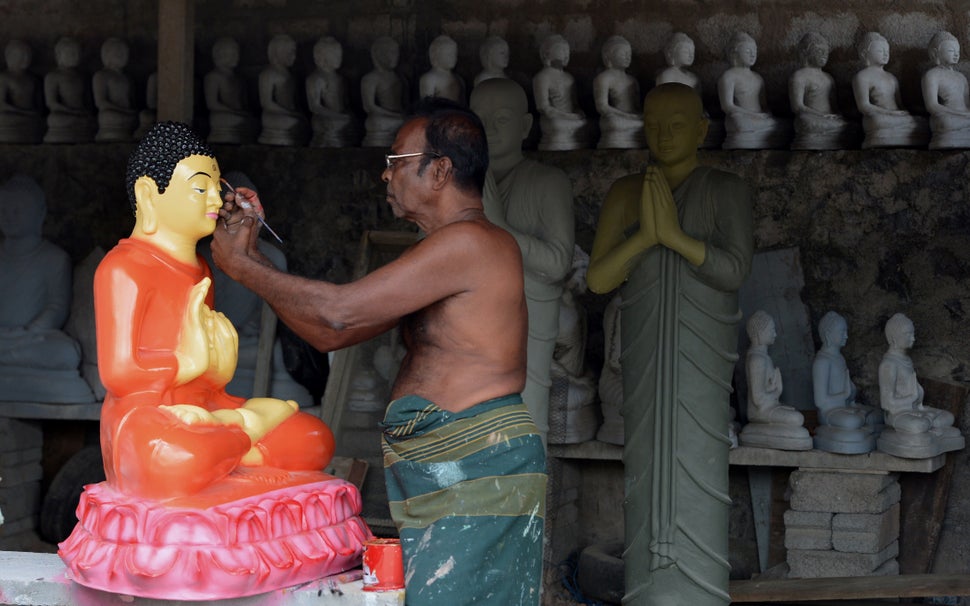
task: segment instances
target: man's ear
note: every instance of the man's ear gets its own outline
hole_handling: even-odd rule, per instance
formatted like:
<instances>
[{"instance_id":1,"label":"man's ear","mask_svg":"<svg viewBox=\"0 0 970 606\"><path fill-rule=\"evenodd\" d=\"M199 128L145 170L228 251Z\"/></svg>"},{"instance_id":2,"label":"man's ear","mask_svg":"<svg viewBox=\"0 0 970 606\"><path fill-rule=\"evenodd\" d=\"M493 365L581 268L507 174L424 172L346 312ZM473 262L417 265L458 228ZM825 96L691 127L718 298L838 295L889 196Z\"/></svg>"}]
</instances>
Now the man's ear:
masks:
<instances>
[{"instance_id":1,"label":"man's ear","mask_svg":"<svg viewBox=\"0 0 970 606\"><path fill-rule=\"evenodd\" d=\"M534 121L534 117L531 112L527 112L523 115L522 124L522 129L521 138L523 141L529 137Z\"/></svg>"},{"instance_id":2,"label":"man's ear","mask_svg":"<svg viewBox=\"0 0 970 606\"><path fill-rule=\"evenodd\" d=\"M156 184L151 177L145 175L138 178L133 187L135 196L136 206L136 212L141 214L141 219L142 230L147 234L154 233L157 229L157 220L155 212L155 206L158 194L158 189Z\"/></svg>"},{"instance_id":3,"label":"man's ear","mask_svg":"<svg viewBox=\"0 0 970 606\"><path fill-rule=\"evenodd\" d=\"M453 167L451 158L445 156L433 160L434 168L432 175L434 182L434 189L441 189L448 183Z\"/></svg>"}]
</instances>

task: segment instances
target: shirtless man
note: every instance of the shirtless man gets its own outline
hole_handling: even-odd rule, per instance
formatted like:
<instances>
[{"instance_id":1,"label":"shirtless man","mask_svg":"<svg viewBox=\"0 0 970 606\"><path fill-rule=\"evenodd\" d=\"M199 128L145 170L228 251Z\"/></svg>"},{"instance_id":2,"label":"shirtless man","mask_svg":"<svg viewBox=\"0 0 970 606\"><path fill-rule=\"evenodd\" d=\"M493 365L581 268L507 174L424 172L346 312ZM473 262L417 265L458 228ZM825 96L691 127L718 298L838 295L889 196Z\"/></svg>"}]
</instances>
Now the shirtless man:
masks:
<instances>
[{"instance_id":1,"label":"shirtless man","mask_svg":"<svg viewBox=\"0 0 970 606\"><path fill-rule=\"evenodd\" d=\"M391 511L402 539L409 600L424 604L454 604L458 596L473 602L470 592L491 603L539 604L545 482L543 446L519 393L525 385L527 321L521 253L512 235L486 220L481 196L489 159L481 120L468 110L444 100L433 100L402 126L393 143L381 178L387 183L387 199L396 217L415 223L427 236L395 260L355 282L340 285L288 275L266 264L256 247L253 213L235 206L231 195L221 213L229 229L218 229L212 244L214 260L226 273L263 297L290 328L323 352L362 342L400 324L407 349L383 423L386 475ZM420 512L406 507L404 501L421 500ZM254 192L239 188L240 195L255 199Z\"/></svg>"}]
</instances>

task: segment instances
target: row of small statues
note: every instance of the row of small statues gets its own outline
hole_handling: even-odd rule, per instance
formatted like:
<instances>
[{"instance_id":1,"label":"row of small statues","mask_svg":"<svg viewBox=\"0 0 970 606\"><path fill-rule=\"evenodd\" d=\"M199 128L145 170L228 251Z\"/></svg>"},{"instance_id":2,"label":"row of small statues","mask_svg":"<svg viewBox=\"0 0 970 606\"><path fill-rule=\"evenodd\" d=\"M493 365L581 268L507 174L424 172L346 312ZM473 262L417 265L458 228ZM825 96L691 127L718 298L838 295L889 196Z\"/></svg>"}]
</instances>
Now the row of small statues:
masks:
<instances>
[{"instance_id":1,"label":"row of small statues","mask_svg":"<svg viewBox=\"0 0 970 606\"><path fill-rule=\"evenodd\" d=\"M717 80L718 96L724 116L723 130L711 144L727 149L845 149L861 143L863 148L889 147L970 148L970 84L958 69L960 42L949 32L937 32L927 46L933 65L922 77L922 92L929 119L903 109L898 79L885 69L890 57L889 41L877 32L865 33L857 49L865 66L852 77L852 91L862 120L861 128L838 111L835 79L824 70L829 58L829 42L818 33L806 33L797 45L801 67L790 76L789 95L794 122L767 112L765 82L755 70L757 42L742 30L733 35L724 54L730 66ZM347 79L339 73L344 54L340 42L329 36L321 38L313 47L314 70L301 85L291 69L296 59L297 44L289 35L275 35L268 44L268 65L259 73L259 118L248 105L245 81L235 72L239 59L239 44L231 37L217 38L212 49L213 68L203 79L211 143L287 145L387 147L408 111L405 82L396 72L400 55L399 43L389 37L379 37L370 48L373 67L360 81L363 126L350 106ZM29 71L32 48L20 39L9 42L5 50L7 71L0 75L0 143L74 143L94 141L130 141L155 120L157 75L149 76L145 110L136 110L131 78L124 73L128 60L128 46L122 39L110 38L101 47L102 68L90 80L96 113L87 104L88 79L79 71L80 47L75 39L61 38L55 46L56 69L44 77L43 96L47 111L46 126L36 78ZM599 118L597 125L580 108L576 80L567 70L571 47L562 35L549 35L540 46L543 67L532 79L532 91L539 118L539 150L566 150L592 147L598 131L597 148L644 148L640 85L628 71L632 60L632 46L623 36L612 36L602 44L603 70L593 79L593 94ZM458 44L446 34L433 39L428 52L431 68L419 78L418 95L446 97L464 103L468 97L465 83L456 71ZM690 71L695 55L694 41L680 31L671 36L664 49L667 67L658 74L655 83L681 82L700 89L700 79ZM472 85L490 78L508 78L509 46L503 38L491 35L480 47L481 69ZM310 116L304 114L298 96L304 91Z\"/></svg>"},{"instance_id":2,"label":"row of small statues","mask_svg":"<svg viewBox=\"0 0 970 606\"><path fill-rule=\"evenodd\" d=\"M842 454L863 454L875 449L904 458L927 458L964 447L966 441L954 424L954 414L927 405L912 361L907 352L915 342L914 324L904 315L898 312L887 321L884 332L889 346L878 367L879 407L863 405L856 400L857 391L841 351L848 337L846 320L836 312L829 312L822 317L818 328L822 346L816 355L812 368L814 403L818 413L818 424L812 437L804 426L804 415L795 407L780 403L783 386L780 371L772 362L767 350L776 338L775 322L768 313L758 310L748 319L747 332L751 343L745 362L747 385L747 423L737 436L741 445L786 450L808 450L812 448Z\"/></svg>"}]
</instances>

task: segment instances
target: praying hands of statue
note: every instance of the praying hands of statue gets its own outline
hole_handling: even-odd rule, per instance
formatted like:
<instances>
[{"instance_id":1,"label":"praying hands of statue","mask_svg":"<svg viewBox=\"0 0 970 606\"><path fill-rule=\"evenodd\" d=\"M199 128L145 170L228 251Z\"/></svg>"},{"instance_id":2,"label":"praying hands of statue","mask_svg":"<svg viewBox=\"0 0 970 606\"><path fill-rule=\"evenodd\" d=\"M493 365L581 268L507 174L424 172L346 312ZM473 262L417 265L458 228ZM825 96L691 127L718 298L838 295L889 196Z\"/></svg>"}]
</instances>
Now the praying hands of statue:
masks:
<instances>
[{"instance_id":1,"label":"praying hands of statue","mask_svg":"<svg viewBox=\"0 0 970 606\"><path fill-rule=\"evenodd\" d=\"M655 244L659 244L678 253L695 266L699 266L704 260L706 251L703 243L690 237L682 231L677 212L677 207L667 180L660 167L648 166L644 175L644 185L641 197L641 230L650 225L644 234L648 242L653 241L647 248ZM652 207L652 221L645 221Z\"/></svg>"},{"instance_id":2,"label":"praying hands of statue","mask_svg":"<svg viewBox=\"0 0 970 606\"><path fill-rule=\"evenodd\" d=\"M205 277L196 284L189 293L189 301L182 322L179 341L175 354L179 364L175 382L180 385L205 375L218 384L228 383L235 371L237 361L238 343L238 336L230 321L222 314L209 308L205 301L206 296L211 285L211 278Z\"/></svg>"}]
</instances>

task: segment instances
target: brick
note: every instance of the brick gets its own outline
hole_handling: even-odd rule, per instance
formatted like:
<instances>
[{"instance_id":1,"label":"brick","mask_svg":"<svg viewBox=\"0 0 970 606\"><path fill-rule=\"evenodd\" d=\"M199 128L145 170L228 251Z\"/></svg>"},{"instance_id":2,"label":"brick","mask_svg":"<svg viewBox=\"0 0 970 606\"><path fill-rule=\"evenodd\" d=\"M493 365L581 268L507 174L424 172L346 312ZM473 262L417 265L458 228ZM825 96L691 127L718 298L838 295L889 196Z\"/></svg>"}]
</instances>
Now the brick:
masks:
<instances>
[{"instance_id":1,"label":"brick","mask_svg":"<svg viewBox=\"0 0 970 606\"><path fill-rule=\"evenodd\" d=\"M894 541L898 540L900 529L900 506L897 502L886 512L879 514L836 514L833 519L832 526L832 545L835 550L845 552L872 553L878 552Z\"/></svg>"},{"instance_id":2,"label":"brick","mask_svg":"<svg viewBox=\"0 0 970 606\"><path fill-rule=\"evenodd\" d=\"M897 474L864 474L837 472L820 472L797 470L790 475L790 484L792 491L789 508L798 511L830 512L837 513L881 513L886 511L894 504L899 502L901 493Z\"/></svg>"},{"instance_id":3,"label":"brick","mask_svg":"<svg viewBox=\"0 0 970 606\"><path fill-rule=\"evenodd\" d=\"M892 543L881 551L872 554L854 553L848 553L831 550L787 550L787 560L790 571L789 578L813 578L859 576L870 576L874 574L888 561L898 556L899 546L898 541Z\"/></svg>"},{"instance_id":4,"label":"brick","mask_svg":"<svg viewBox=\"0 0 970 606\"><path fill-rule=\"evenodd\" d=\"M832 529L832 519L834 514L830 512L819 512L797 511L789 509L784 514L784 521L786 529L795 528Z\"/></svg>"},{"instance_id":5,"label":"brick","mask_svg":"<svg viewBox=\"0 0 970 606\"><path fill-rule=\"evenodd\" d=\"M785 532L784 541L785 548L789 550L830 550L833 546L832 540L833 534L831 528L786 528Z\"/></svg>"}]
</instances>

